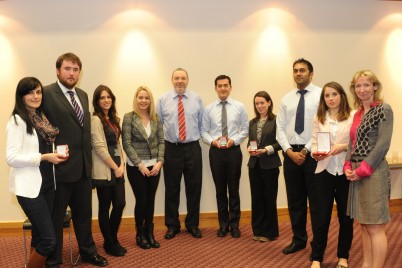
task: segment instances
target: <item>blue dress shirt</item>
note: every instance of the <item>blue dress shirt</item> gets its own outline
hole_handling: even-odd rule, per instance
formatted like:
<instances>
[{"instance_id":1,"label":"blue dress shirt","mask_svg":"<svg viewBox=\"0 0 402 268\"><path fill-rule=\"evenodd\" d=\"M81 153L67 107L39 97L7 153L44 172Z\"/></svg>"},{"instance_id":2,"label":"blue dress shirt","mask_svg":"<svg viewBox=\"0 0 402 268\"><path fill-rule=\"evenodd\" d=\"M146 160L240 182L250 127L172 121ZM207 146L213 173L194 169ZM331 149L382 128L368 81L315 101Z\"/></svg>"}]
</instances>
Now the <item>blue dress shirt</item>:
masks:
<instances>
[{"instance_id":1,"label":"blue dress shirt","mask_svg":"<svg viewBox=\"0 0 402 268\"><path fill-rule=\"evenodd\" d=\"M178 94L173 90L162 95L157 104L156 109L157 114L160 116L163 126L165 140L172 143L181 143L179 136L178 113ZM182 102L184 107L186 128L186 138L185 143L196 141L200 139L201 123L202 125L203 105L200 97L192 91L187 90L183 95Z\"/></svg>"},{"instance_id":2,"label":"blue dress shirt","mask_svg":"<svg viewBox=\"0 0 402 268\"><path fill-rule=\"evenodd\" d=\"M228 98L226 106L227 114L228 138L233 140L235 145L239 145L248 135L248 117L244 106L241 102ZM213 141L222 136L222 126L221 122L222 114L222 104L220 99L208 105L206 108L205 107L202 123L201 135L204 142L210 145Z\"/></svg>"}]
</instances>

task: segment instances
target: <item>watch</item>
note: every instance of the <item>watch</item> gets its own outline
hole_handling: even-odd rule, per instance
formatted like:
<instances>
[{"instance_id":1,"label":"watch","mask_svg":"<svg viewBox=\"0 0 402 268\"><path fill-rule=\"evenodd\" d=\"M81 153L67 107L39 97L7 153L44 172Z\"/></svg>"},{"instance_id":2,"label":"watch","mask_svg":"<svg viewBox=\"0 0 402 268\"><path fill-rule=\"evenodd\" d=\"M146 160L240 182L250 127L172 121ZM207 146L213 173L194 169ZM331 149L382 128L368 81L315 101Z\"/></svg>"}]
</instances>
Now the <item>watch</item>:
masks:
<instances>
[{"instance_id":1,"label":"watch","mask_svg":"<svg viewBox=\"0 0 402 268\"><path fill-rule=\"evenodd\" d=\"M309 153L308 149L304 148L301 150L301 152L303 155L307 155Z\"/></svg>"}]
</instances>

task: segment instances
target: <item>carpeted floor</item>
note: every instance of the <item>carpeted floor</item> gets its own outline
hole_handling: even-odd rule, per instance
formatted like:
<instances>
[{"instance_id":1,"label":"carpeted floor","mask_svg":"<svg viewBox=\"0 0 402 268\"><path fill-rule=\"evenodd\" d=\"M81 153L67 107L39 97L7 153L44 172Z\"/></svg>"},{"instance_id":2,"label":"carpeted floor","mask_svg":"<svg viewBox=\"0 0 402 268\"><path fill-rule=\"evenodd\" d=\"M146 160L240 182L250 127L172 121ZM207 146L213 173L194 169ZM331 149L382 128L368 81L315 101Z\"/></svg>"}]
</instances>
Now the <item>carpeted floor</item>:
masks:
<instances>
[{"instance_id":1,"label":"carpeted floor","mask_svg":"<svg viewBox=\"0 0 402 268\"><path fill-rule=\"evenodd\" d=\"M121 232L119 236L120 243L128 249L127 255L123 257L115 257L107 256L102 248L103 240L100 233L95 233L94 238L100 254L108 258L110 265L107 267L284 267L293 268L310 267L309 257L311 250L309 245L302 251L289 255L283 255L282 250L290 241L292 236L290 222L280 224L280 237L277 241L263 243L253 241L251 227L247 225L241 226L242 236L238 239L232 239L229 234L226 238L216 238L216 229L202 229L204 238L200 239L192 238L184 229L172 240L163 239L164 230L159 230L155 232L156 239L161 243L161 249L142 250L135 245L134 233L128 232ZM391 222L387 225L388 245L388 252L385 267L389 268L402 267L402 213L392 214ZM0 238L0 267L24 267L23 240L22 236ZM338 226L335 217L331 223L329 239L324 262L322 268L328 268L336 267L337 259L336 255ZM350 267L360 267L362 259L360 229L355 223L354 238L349 263ZM63 257L64 263L63 267L71 267L67 237L65 235ZM73 246L74 256L78 254L75 239L73 239ZM79 262L79 267L93 267ZM311 241L311 229L309 224L309 237Z\"/></svg>"}]
</instances>

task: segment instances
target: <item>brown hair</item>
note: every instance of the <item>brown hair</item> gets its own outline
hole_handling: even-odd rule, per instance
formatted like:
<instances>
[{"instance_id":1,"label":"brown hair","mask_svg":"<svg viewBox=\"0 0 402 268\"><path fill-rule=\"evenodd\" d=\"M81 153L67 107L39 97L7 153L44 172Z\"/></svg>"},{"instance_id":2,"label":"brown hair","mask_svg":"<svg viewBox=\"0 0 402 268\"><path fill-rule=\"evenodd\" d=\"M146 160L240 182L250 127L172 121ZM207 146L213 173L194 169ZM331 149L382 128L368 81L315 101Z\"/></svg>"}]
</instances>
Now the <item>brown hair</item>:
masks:
<instances>
[{"instance_id":1,"label":"brown hair","mask_svg":"<svg viewBox=\"0 0 402 268\"><path fill-rule=\"evenodd\" d=\"M338 83L333 81L324 85L320 97L319 104L317 112L317 117L318 121L322 124L324 124L326 117L326 112L328 108L325 102L325 89L329 87L335 89L339 94L341 98L340 103L339 112L338 110L337 119L339 121L343 121L348 119L350 114L351 110L346 93L342 86Z\"/></svg>"},{"instance_id":2,"label":"brown hair","mask_svg":"<svg viewBox=\"0 0 402 268\"><path fill-rule=\"evenodd\" d=\"M120 119L117 114L116 107L116 98L110 88L104 85L99 85L95 90L93 95L93 99L92 101L94 109L93 115L97 115L101 120L101 121L105 126L107 124L106 120L106 116L101 108L99 104L99 101L101 97L102 92L105 91L111 96L112 102L112 103L107 115L109 117L109 121L115 126L116 126L121 134Z\"/></svg>"},{"instance_id":3,"label":"brown hair","mask_svg":"<svg viewBox=\"0 0 402 268\"><path fill-rule=\"evenodd\" d=\"M273 102L269 94L265 91L258 91L254 96L253 100L253 104L255 115L254 121L260 119L260 115L258 111L255 106L255 101L256 97L260 97L265 99L267 102L271 102L270 106L268 107L267 116L268 120L274 119L275 117L275 116L272 111L273 111Z\"/></svg>"}]
</instances>

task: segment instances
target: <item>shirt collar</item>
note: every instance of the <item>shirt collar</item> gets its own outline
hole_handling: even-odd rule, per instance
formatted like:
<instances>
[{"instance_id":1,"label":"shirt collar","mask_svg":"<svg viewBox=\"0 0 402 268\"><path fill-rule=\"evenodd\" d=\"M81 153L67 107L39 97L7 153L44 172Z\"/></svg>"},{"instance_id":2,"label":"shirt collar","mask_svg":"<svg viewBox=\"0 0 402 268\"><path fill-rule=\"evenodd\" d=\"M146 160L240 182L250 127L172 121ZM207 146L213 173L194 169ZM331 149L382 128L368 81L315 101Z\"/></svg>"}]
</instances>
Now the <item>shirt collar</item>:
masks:
<instances>
[{"instance_id":1,"label":"shirt collar","mask_svg":"<svg viewBox=\"0 0 402 268\"><path fill-rule=\"evenodd\" d=\"M61 83L59 80L57 82L63 93L66 94L68 90L69 91L73 91L75 94L75 88L69 89L67 88L62 84Z\"/></svg>"}]
</instances>

